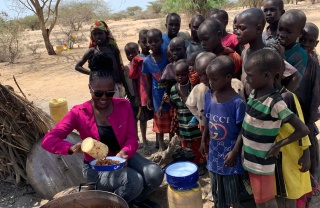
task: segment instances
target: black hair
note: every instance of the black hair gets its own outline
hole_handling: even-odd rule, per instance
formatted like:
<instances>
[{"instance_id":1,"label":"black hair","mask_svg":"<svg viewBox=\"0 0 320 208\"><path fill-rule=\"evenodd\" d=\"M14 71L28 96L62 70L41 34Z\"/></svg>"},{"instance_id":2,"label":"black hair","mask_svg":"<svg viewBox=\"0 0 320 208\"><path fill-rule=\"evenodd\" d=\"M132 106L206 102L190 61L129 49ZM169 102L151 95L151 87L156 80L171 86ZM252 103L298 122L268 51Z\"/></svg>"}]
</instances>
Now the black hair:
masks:
<instances>
[{"instance_id":1,"label":"black hair","mask_svg":"<svg viewBox=\"0 0 320 208\"><path fill-rule=\"evenodd\" d=\"M162 32L158 29L151 29L147 32L147 36L151 34L156 35L160 37L162 40Z\"/></svg>"},{"instance_id":2,"label":"black hair","mask_svg":"<svg viewBox=\"0 0 320 208\"><path fill-rule=\"evenodd\" d=\"M258 68L260 72L269 72L274 75L278 72L280 72L281 68L284 66L284 62L279 53L274 50L270 49L261 49L259 50L254 52L250 55L249 56L245 64L246 65L250 63L257 67Z\"/></svg>"},{"instance_id":3,"label":"black hair","mask_svg":"<svg viewBox=\"0 0 320 208\"><path fill-rule=\"evenodd\" d=\"M196 19L202 21L200 22L204 22L205 21L205 17L204 16L200 14L197 14L193 16L190 21L190 24L191 26Z\"/></svg>"},{"instance_id":4,"label":"black hair","mask_svg":"<svg viewBox=\"0 0 320 208\"><path fill-rule=\"evenodd\" d=\"M230 57L225 55L221 55L211 61L209 65L207 67L206 71L212 71L217 70L219 73L225 75L223 76L229 75L233 76L236 69L235 63L234 62Z\"/></svg>"},{"instance_id":5,"label":"black hair","mask_svg":"<svg viewBox=\"0 0 320 208\"><path fill-rule=\"evenodd\" d=\"M212 15L219 11L219 9L215 8L210 8L207 13L206 18L207 16L207 19L211 17L211 15Z\"/></svg>"},{"instance_id":6,"label":"black hair","mask_svg":"<svg viewBox=\"0 0 320 208\"><path fill-rule=\"evenodd\" d=\"M298 9L291 9L283 14L280 21L284 21L289 20L287 21L294 22L295 24L295 28L300 29L298 30L303 30L304 26L305 28L306 20L306 16L304 12Z\"/></svg>"},{"instance_id":7,"label":"black hair","mask_svg":"<svg viewBox=\"0 0 320 208\"><path fill-rule=\"evenodd\" d=\"M272 1L272 2L276 3L279 10L282 11L284 10L284 4L283 0L265 0L264 3L268 1Z\"/></svg>"},{"instance_id":8,"label":"black hair","mask_svg":"<svg viewBox=\"0 0 320 208\"><path fill-rule=\"evenodd\" d=\"M169 45L170 47L173 43L174 44L178 43L183 44L184 48L185 46L185 41L182 37L178 37L178 36L174 38L170 41Z\"/></svg>"},{"instance_id":9,"label":"black hair","mask_svg":"<svg viewBox=\"0 0 320 208\"><path fill-rule=\"evenodd\" d=\"M193 60L195 63L195 60L198 54L199 54L203 51L194 51L196 52L192 52L192 53L188 55L187 60Z\"/></svg>"},{"instance_id":10,"label":"black hair","mask_svg":"<svg viewBox=\"0 0 320 208\"><path fill-rule=\"evenodd\" d=\"M166 17L166 23L167 23L169 18L173 16L175 16L179 18L179 19L181 23L181 18L179 14L175 13L169 13Z\"/></svg>"},{"instance_id":11,"label":"black hair","mask_svg":"<svg viewBox=\"0 0 320 208\"><path fill-rule=\"evenodd\" d=\"M244 11L239 14L239 17L246 17L246 21L247 20L251 23L258 25L259 23L263 27L262 30L265 27L266 21L265 15L263 11L259 8L251 8Z\"/></svg>"},{"instance_id":12,"label":"black hair","mask_svg":"<svg viewBox=\"0 0 320 208\"><path fill-rule=\"evenodd\" d=\"M223 19L224 21L228 21L228 13L224 10L219 10L213 14L216 15L220 18L217 19Z\"/></svg>"},{"instance_id":13,"label":"black hair","mask_svg":"<svg viewBox=\"0 0 320 208\"><path fill-rule=\"evenodd\" d=\"M88 66L90 70L89 81L89 83L91 83L93 79L94 76L105 78L109 77L113 79L113 81L115 81L115 77L114 72L113 62L112 58L110 58L108 54L104 52L99 52L90 56L88 60Z\"/></svg>"},{"instance_id":14,"label":"black hair","mask_svg":"<svg viewBox=\"0 0 320 208\"><path fill-rule=\"evenodd\" d=\"M305 27L305 31L306 29L310 30L308 31L315 35L318 40L319 34L319 28L314 23L308 22L307 24L306 22L304 29Z\"/></svg>"},{"instance_id":15,"label":"black hair","mask_svg":"<svg viewBox=\"0 0 320 208\"><path fill-rule=\"evenodd\" d=\"M222 32L223 28L222 24L221 23L217 18L211 17L210 18L206 20L203 24L210 28L210 31L213 32L218 32L218 31Z\"/></svg>"},{"instance_id":16,"label":"black hair","mask_svg":"<svg viewBox=\"0 0 320 208\"><path fill-rule=\"evenodd\" d=\"M125 48L125 51L128 49L134 48L139 51L139 45L137 43L133 42L130 42L126 44L124 50Z\"/></svg>"},{"instance_id":17,"label":"black hair","mask_svg":"<svg viewBox=\"0 0 320 208\"><path fill-rule=\"evenodd\" d=\"M146 35L148 31L147 29L143 29L139 31L139 40L140 38L140 37L145 36L146 36Z\"/></svg>"},{"instance_id":18,"label":"black hair","mask_svg":"<svg viewBox=\"0 0 320 208\"><path fill-rule=\"evenodd\" d=\"M186 68L186 71L189 71L189 67L187 63L186 59L181 59L177 61L174 65L174 71L176 68L176 66L181 65L183 65L184 64Z\"/></svg>"},{"instance_id":19,"label":"black hair","mask_svg":"<svg viewBox=\"0 0 320 208\"><path fill-rule=\"evenodd\" d=\"M211 61L217 57L214 53L208 52L202 52L198 54L195 61L195 66L194 66L196 71L200 70L196 68L198 68L197 65L201 65L205 64L207 68L207 66Z\"/></svg>"}]
</instances>

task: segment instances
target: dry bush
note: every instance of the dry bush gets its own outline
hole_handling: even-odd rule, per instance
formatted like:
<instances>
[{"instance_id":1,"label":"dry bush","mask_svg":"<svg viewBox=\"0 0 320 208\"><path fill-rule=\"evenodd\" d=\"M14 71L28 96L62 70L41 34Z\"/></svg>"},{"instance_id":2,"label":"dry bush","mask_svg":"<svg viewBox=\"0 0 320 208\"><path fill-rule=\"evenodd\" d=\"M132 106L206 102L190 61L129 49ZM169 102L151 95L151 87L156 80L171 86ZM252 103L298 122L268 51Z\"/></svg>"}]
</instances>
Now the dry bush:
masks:
<instances>
[{"instance_id":1,"label":"dry bush","mask_svg":"<svg viewBox=\"0 0 320 208\"><path fill-rule=\"evenodd\" d=\"M20 57L21 51L20 47L19 46L19 39L21 32L21 28L17 21L7 20L3 19L0 24L0 62L6 62L13 63Z\"/></svg>"},{"instance_id":2,"label":"dry bush","mask_svg":"<svg viewBox=\"0 0 320 208\"><path fill-rule=\"evenodd\" d=\"M26 45L26 49L32 52L32 54L37 54L37 49L38 49L42 47L43 47L43 45L38 43L31 43Z\"/></svg>"},{"instance_id":3,"label":"dry bush","mask_svg":"<svg viewBox=\"0 0 320 208\"><path fill-rule=\"evenodd\" d=\"M135 20L139 20L150 19L156 19L161 17L164 15L148 12L140 12L136 14L132 17L134 21Z\"/></svg>"}]
</instances>

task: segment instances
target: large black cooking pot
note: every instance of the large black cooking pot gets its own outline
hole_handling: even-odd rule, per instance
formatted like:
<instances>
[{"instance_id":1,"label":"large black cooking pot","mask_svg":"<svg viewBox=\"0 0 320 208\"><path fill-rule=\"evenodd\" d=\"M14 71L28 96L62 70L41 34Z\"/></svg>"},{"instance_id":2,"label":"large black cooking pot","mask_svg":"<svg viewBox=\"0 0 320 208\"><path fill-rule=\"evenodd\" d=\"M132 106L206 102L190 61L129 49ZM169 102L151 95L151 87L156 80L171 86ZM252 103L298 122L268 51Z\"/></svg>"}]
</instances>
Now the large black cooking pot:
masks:
<instances>
[{"instance_id":1,"label":"large black cooking pot","mask_svg":"<svg viewBox=\"0 0 320 208\"><path fill-rule=\"evenodd\" d=\"M104 191L92 190L91 190L83 192L79 192L63 196L48 202L44 205L40 207L42 208L129 208L128 203L127 205L126 201L116 194Z\"/></svg>"}]
</instances>

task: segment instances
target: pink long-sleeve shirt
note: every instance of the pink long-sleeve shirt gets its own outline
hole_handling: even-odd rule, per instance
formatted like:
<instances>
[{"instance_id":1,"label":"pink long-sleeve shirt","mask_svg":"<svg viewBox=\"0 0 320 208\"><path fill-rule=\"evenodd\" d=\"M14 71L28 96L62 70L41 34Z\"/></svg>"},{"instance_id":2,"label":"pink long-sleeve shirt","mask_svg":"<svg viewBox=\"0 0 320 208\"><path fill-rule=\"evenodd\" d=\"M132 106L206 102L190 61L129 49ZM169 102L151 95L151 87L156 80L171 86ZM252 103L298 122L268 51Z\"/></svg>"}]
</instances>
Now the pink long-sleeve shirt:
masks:
<instances>
[{"instance_id":1,"label":"pink long-sleeve shirt","mask_svg":"<svg viewBox=\"0 0 320 208\"><path fill-rule=\"evenodd\" d=\"M57 154L67 155L69 149L73 144L65 140L68 135L75 129L79 132L81 140L83 140L88 137L92 137L100 142L100 138L94 116L93 108L90 100L82 104L74 106L56 126L46 134L42 142L42 147L46 150L52 153ZM136 131L134 117L130 103L126 99L120 98L113 98L112 100L114 108L112 112L107 118L115 134L121 149L127 152L129 158L133 157L138 147L138 137ZM84 159L89 162L94 159L84 152Z\"/></svg>"}]
</instances>

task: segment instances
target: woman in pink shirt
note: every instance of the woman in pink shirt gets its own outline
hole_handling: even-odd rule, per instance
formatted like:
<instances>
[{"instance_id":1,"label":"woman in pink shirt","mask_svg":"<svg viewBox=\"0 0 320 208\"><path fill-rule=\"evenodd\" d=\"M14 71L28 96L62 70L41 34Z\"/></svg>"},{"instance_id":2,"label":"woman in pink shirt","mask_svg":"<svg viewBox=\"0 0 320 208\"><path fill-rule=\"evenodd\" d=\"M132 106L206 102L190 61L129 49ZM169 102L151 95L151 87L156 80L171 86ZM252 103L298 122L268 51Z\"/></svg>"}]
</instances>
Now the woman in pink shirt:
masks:
<instances>
[{"instance_id":1,"label":"woman in pink shirt","mask_svg":"<svg viewBox=\"0 0 320 208\"><path fill-rule=\"evenodd\" d=\"M162 169L156 164L148 160L136 153L138 146L138 140L133 113L130 104L126 99L120 98L113 98L115 91L115 80L112 61L105 53L99 52L90 57L88 64L90 69L89 87L92 99L82 104L74 106L68 113L50 132L46 134L42 142L42 147L52 153L66 155L76 153L81 153L81 142L73 144L64 139L75 129L78 131L82 140L88 137L91 137L106 144L109 148L108 156L115 155L127 159L127 167L115 171L105 172L98 172L91 167L90 162L95 159L84 153L84 157L83 174L88 182L96 182L98 189L115 193L122 197L128 202L142 208L145 205L157 208L157 204L148 200L149 195L161 184L164 176Z\"/></svg>"}]
</instances>

